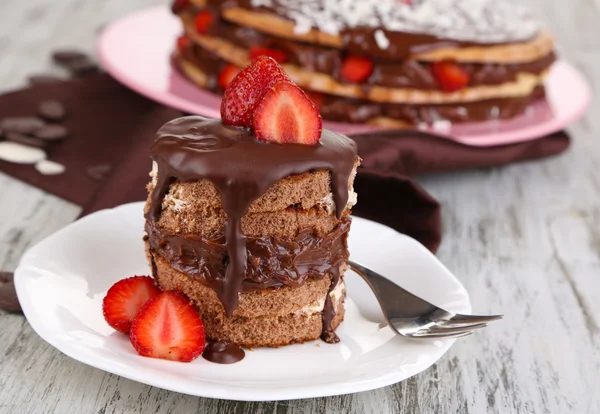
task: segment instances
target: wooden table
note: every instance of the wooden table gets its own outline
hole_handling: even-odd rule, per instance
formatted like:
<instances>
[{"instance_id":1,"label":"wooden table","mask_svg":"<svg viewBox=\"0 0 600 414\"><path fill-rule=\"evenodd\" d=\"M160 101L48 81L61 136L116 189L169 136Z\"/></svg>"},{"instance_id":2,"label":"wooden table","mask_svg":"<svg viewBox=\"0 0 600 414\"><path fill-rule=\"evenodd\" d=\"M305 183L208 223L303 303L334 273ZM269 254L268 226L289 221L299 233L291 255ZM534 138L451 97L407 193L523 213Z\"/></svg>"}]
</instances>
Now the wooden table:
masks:
<instances>
[{"instance_id":1,"label":"wooden table","mask_svg":"<svg viewBox=\"0 0 600 414\"><path fill-rule=\"evenodd\" d=\"M0 413L191 413L297 413L322 412L383 413L600 413L600 210L600 98L595 101L589 115L571 128L574 139L572 150L558 158L509 166L425 177L419 182L443 203L445 237L438 257L460 278L471 295L474 309L481 313L505 312L506 320L457 343L436 365L407 381L385 388L363 393L328 398L266 403L249 403L203 399L154 388L95 369L68 358L39 338L22 316L0 313ZM56 47L75 46L92 52L98 27L122 15L167 0L43 0L13 1L0 1L0 85L4 90L22 85L28 73L49 70L48 52ZM75 219L81 208L0 174L0 269L13 270L27 247ZM600 0L528 0L536 12L548 24L559 41L561 53L590 77L593 84L600 82Z\"/></svg>"}]
</instances>

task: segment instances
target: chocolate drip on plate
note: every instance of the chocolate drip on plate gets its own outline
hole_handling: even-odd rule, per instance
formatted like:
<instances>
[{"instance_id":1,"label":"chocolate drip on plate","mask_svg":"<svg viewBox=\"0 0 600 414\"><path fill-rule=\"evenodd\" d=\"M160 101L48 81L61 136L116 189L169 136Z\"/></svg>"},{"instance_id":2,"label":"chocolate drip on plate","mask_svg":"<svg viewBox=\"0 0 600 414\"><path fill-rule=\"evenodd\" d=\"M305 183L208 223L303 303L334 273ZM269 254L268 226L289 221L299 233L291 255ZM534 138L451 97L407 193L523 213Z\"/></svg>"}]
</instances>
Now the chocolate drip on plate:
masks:
<instances>
[{"instance_id":1,"label":"chocolate drip on plate","mask_svg":"<svg viewBox=\"0 0 600 414\"><path fill-rule=\"evenodd\" d=\"M241 230L241 219L247 212L252 202L260 197L270 186L287 176L301 174L309 171L322 169L331 171L331 181L337 217L341 218L348 201L348 183L356 158L356 144L348 138L330 131L324 130L319 144L312 146L296 144L284 145L260 142L250 130L225 126L221 121L196 116L176 119L163 126L158 133L158 137L151 149L151 155L158 166L158 174L156 184L151 196L151 206L146 217L151 226L155 226L160 218L162 203L174 179L184 182L204 178L210 181L220 192L227 217L225 240L229 262L224 279L216 292L229 317L237 306L246 276L247 266L246 238Z\"/></svg>"},{"instance_id":2,"label":"chocolate drip on plate","mask_svg":"<svg viewBox=\"0 0 600 414\"><path fill-rule=\"evenodd\" d=\"M217 341L208 343L202 355L204 359L214 363L225 364L232 364L241 361L245 356L245 351L237 345L226 341Z\"/></svg>"}]
</instances>

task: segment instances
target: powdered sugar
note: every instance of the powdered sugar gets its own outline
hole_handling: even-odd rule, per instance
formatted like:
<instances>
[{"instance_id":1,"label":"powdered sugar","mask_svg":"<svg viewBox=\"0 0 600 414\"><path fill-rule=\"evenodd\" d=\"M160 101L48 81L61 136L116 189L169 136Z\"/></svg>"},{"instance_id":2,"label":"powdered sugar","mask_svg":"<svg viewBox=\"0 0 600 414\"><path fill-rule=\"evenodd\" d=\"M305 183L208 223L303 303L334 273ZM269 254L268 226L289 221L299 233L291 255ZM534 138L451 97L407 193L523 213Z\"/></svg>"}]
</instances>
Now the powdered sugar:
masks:
<instances>
[{"instance_id":1,"label":"powdered sugar","mask_svg":"<svg viewBox=\"0 0 600 414\"><path fill-rule=\"evenodd\" d=\"M345 29L363 26L382 29L393 32L425 33L456 40L489 43L520 41L533 37L540 29L538 22L533 18L525 7L511 0L413 0L413 4L406 4L398 0L250 0L254 7L265 6L273 9L278 13L296 22L296 33L307 33L312 27L336 36ZM380 34L377 42L380 48L386 49L385 42Z\"/></svg>"}]
</instances>

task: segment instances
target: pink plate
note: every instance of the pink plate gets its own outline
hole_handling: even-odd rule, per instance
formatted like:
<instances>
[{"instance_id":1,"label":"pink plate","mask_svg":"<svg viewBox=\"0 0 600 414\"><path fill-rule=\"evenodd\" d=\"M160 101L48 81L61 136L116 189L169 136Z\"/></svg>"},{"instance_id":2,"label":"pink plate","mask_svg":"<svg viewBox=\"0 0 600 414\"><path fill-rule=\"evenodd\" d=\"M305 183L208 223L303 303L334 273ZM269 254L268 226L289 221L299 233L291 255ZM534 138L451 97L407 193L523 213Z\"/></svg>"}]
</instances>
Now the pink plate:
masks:
<instances>
[{"instance_id":1,"label":"pink plate","mask_svg":"<svg viewBox=\"0 0 600 414\"><path fill-rule=\"evenodd\" d=\"M98 49L100 60L107 71L119 81L141 94L159 102L185 112L219 118L220 97L198 88L173 69L170 63L170 55L175 44L175 40L182 30L180 22L164 5L136 12L115 22L105 29L99 39ZM454 125L445 130L431 129L435 133L448 135L456 141L475 146L492 146L531 140L561 130L582 116L591 102L591 90L587 81L577 69L565 61L559 61L553 67L546 81L547 101L540 101L530 106L524 115L505 121L492 121ZM368 125L325 122L325 127L346 134L363 132L376 129Z\"/></svg>"}]
</instances>

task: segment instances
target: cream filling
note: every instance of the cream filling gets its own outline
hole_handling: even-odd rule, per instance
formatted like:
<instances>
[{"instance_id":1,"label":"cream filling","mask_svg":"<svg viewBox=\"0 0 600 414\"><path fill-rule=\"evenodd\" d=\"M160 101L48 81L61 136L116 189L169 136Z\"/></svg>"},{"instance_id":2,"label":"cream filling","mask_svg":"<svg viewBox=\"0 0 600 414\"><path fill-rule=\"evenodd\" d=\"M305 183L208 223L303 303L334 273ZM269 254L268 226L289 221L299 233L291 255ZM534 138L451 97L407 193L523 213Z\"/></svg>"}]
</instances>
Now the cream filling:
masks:
<instances>
[{"instance_id":1,"label":"cream filling","mask_svg":"<svg viewBox=\"0 0 600 414\"><path fill-rule=\"evenodd\" d=\"M331 192L318 203L326 208L327 213L331 215L336 212L336 206L333 198L333 194ZM348 202L344 209L349 209L353 207L357 202L357 195L352 188L348 193Z\"/></svg>"},{"instance_id":2,"label":"cream filling","mask_svg":"<svg viewBox=\"0 0 600 414\"><path fill-rule=\"evenodd\" d=\"M311 315L322 312L325 304L325 298L323 298L318 301L312 303L302 308L299 309L294 313L302 315ZM345 291L345 283L341 278L336 287L331 291L330 295L335 307L341 299Z\"/></svg>"},{"instance_id":3,"label":"cream filling","mask_svg":"<svg viewBox=\"0 0 600 414\"><path fill-rule=\"evenodd\" d=\"M172 209L177 212L183 210L187 205L184 199L183 188L179 187L181 188L172 189L169 193L165 195L162 205L162 210ZM155 187L157 182L158 167L156 162L153 162L152 170L149 175L151 176L152 187Z\"/></svg>"}]
</instances>

